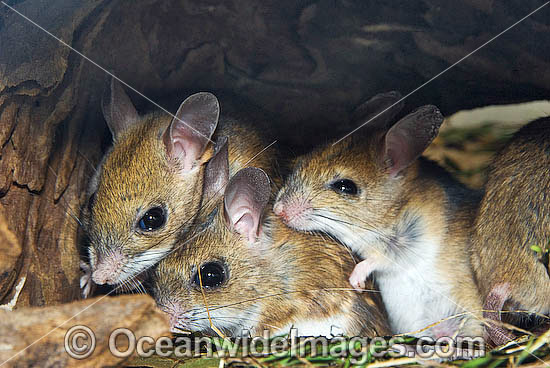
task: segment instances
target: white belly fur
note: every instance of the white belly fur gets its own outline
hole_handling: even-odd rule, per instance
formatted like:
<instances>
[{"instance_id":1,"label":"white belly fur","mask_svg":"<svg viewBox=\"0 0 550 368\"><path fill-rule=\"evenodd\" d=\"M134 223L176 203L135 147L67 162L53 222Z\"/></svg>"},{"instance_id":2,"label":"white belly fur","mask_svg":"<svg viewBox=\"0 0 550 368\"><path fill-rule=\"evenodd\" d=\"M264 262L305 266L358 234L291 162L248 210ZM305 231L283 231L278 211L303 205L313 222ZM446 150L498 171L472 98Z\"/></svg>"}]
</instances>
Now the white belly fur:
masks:
<instances>
[{"instance_id":1,"label":"white belly fur","mask_svg":"<svg viewBox=\"0 0 550 368\"><path fill-rule=\"evenodd\" d=\"M381 291L381 294L389 316L391 329L395 333L412 333L425 328L431 324L453 315L460 313L463 309L453 300L449 283L437 268L439 242L424 238L415 247L414 252L404 252L401 258L395 259L393 265L379 272L375 272L374 277ZM415 334L417 336L434 336L429 329ZM445 322L445 325L454 324L459 321L454 321Z\"/></svg>"}]
</instances>

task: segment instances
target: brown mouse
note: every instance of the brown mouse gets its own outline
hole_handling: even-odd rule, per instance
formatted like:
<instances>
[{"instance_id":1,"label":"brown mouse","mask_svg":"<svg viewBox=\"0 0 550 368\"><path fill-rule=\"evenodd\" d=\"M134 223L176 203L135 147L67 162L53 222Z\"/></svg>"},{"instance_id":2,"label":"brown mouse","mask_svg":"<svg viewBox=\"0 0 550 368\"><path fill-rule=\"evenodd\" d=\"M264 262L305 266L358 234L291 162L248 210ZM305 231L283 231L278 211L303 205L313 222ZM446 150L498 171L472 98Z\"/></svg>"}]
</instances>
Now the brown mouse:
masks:
<instances>
[{"instance_id":1,"label":"brown mouse","mask_svg":"<svg viewBox=\"0 0 550 368\"><path fill-rule=\"evenodd\" d=\"M256 130L230 118L223 118L217 131L220 108L217 98L213 94L204 92L192 95L183 101L174 118L162 112L153 112L140 117L120 84L113 80L103 100L103 112L114 139L113 147L107 152L90 184L88 206L84 209L85 229L90 241L89 256L93 282L100 284L122 284L129 287L139 286L134 277L154 264L170 251L183 232L187 231L201 205L202 187L205 166L214 154L215 143L222 136L229 137L229 171L231 175L250 163L271 172L274 153L273 147L258 155L267 145ZM90 281L85 276L82 284L85 292L89 290Z\"/></svg>"},{"instance_id":2,"label":"brown mouse","mask_svg":"<svg viewBox=\"0 0 550 368\"><path fill-rule=\"evenodd\" d=\"M296 160L293 173L289 176L277 196L274 211L288 226L303 232L320 231L328 234L354 251L364 260L356 266L350 277L351 284L358 289L363 288L365 278L372 274L381 292L393 333L414 333L439 321L444 321L415 335L437 338L444 336L483 336L480 297L474 282L468 251L471 227L478 198L476 194L457 182L445 171L434 163L419 157L436 135L443 118L436 106L423 106L393 124L389 124L397 113L391 109L369 123L359 132L334 145L324 146ZM382 112L379 98L384 98L387 106L393 106L400 95L382 94L372 99Z\"/></svg>"},{"instance_id":3,"label":"brown mouse","mask_svg":"<svg viewBox=\"0 0 550 368\"><path fill-rule=\"evenodd\" d=\"M500 310L519 310L546 315L550 314L550 279L547 259L550 239L550 118L541 118L521 128L501 151L497 153L491 165L485 189L485 194L481 203L476 221L472 244L472 262L479 287L484 303L485 315L492 319L500 320ZM493 324L488 333L495 344L500 345L514 337L499 325ZM519 323L526 314L507 314L503 315L509 323ZM538 246L543 252L535 252L531 246Z\"/></svg>"},{"instance_id":4,"label":"brown mouse","mask_svg":"<svg viewBox=\"0 0 550 368\"><path fill-rule=\"evenodd\" d=\"M272 213L268 204L271 191L269 180L265 172L256 168L245 168L237 173L227 184L223 198L213 206L203 208L199 223L179 247L156 266L152 277L153 293L159 306L171 316L171 325L174 332L192 331L213 334L206 307L215 328L230 336L240 335L245 331L253 336L262 335L265 329L274 334L288 333L293 326L299 335L314 336L342 333L348 336L381 336L389 332L377 292L356 293L349 286L347 277L354 265L352 257L342 246L324 237L300 233L288 228Z\"/></svg>"}]
</instances>

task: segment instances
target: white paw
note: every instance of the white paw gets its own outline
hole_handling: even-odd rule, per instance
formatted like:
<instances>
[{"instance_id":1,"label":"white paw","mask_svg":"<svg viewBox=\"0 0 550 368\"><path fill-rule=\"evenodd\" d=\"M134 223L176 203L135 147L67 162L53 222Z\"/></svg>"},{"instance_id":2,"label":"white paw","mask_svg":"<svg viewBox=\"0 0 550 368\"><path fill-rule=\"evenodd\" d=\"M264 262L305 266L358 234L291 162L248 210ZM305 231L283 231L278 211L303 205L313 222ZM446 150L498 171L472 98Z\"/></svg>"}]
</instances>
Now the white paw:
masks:
<instances>
[{"instance_id":1,"label":"white paw","mask_svg":"<svg viewBox=\"0 0 550 368\"><path fill-rule=\"evenodd\" d=\"M90 295L92 286L93 285L92 276L91 266L86 263L82 261L81 260L80 265L81 270L85 273L81 276L80 280L80 284L81 294L83 298L87 298Z\"/></svg>"},{"instance_id":2,"label":"white paw","mask_svg":"<svg viewBox=\"0 0 550 368\"><path fill-rule=\"evenodd\" d=\"M376 264L371 260L364 260L356 264L349 279L352 286L357 290L361 290L365 289L366 283L365 281L369 276L376 268Z\"/></svg>"},{"instance_id":3,"label":"white paw","mask_svg":"<svg viewBox=\"0 0 550 368\"><path fill-rule=\"evenodd\" d=\"M351 283L352 287L358 291L364 290L365 288L365 279L361 273L354 270L351 275L349 279L350 285Z\"/></svg>"}]
</instances>

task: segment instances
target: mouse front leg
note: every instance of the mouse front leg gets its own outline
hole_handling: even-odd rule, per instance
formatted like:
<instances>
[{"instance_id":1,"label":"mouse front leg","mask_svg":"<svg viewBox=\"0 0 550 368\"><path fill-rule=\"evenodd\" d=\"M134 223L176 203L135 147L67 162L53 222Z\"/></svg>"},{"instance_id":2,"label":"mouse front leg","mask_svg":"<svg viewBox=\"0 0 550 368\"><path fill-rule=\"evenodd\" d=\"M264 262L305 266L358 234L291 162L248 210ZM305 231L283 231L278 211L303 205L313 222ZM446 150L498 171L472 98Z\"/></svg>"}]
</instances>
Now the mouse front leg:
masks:
<instances>
[{"instance_id":1,"label":"mouse front leg","mask_svg":"<svg viewBox=\"0 0 550 368\"><path fill-rule=\"evenodd\" d=\"M365 282L369 275L378 268L378 264L373 258L368 258L355 265L355 267L349 279L349 281L353 288L359 291L365 289Z\"/></svg>"}]
</instances>

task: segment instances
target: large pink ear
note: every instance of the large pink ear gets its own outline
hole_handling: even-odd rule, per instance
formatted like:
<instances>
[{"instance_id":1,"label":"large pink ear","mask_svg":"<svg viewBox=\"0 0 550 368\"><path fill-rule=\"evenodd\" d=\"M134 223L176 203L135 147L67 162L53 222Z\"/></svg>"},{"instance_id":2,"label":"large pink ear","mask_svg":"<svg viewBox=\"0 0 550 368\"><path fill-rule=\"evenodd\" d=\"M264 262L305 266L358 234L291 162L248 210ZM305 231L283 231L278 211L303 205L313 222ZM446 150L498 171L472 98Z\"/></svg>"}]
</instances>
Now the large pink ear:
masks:
<instances>
[{"instance_id":1,"label":"large pink ear","mask_svg":"<svg viewBox=\"0 0 550 368\"><path fill-rule=\"evenodd\" d=\"M213 94L206 92L201 92L189 96L180 106L167 130L165 131L163 139L169 158L181 162L184 172L191 170L195 165L196 161L202 156L216 128L218 122L220 111L219 103L217 99Z\"/></svg>"},{"instance_id":2,"label":"large pink ear","mask_svg":"<svg viewBox=\"0 0 550 368\"><path fill-rule=\"evenodd\" d=\"M401 93L397 91L389 91L391 92L381 93L376 95L356 108L352 115L352 121L358 123L367 123L367 127L373 127L381 129L385 129L393 123L397 115L402 109L404 105Z\"/></svg>"},{"instance_id":3,"label":"large pink ear","mask_svg":"<svg viewBox=\"0 0 550 368\"><path fill-rule=\"evenodd\" d=\"M213 156L206 165L204 176L203 191L203 202L205 203L216 197L223 196L225 188L228 182L229 178L228 146L227 137L226 137L222 137L218 140L215 151Z\"/></svg>"},{"instance_id":4,"label":"large pink ear","mask_svg":"<svg viewBox=\"0 0 550 368\"><path fill-rule=\"evenodd\" d=\"M385 137L385 158L390 160L390 176L395 177L404 169L420 156L437 135L440 127L444 119L438 108L432 105L427 105L417 109L400 120L390 128Z\"/></svg>"},{"instance_id":5,"label":"large pink ear","mask_svg":"<svg viewBox=\"0 0 550 368\"><path fill-rule=\"evenodd\" d=\"M262 214L269 200L271 192L270 182L266 173L261 169L249 167L241 170L232 177L225 190L224 203L226 215L231 226L240 234L246 237L251 243L255 242L257 238Z\"/></svg>"},{"instance_id":6,"label":"large pink ear","mask_svg":"<svg viewBox=\"0 0 550 368\"><path fill-rule=\"evenodd\" d=\"M102 104L101 104L104 117L115 140L119 137L121 133L127 130L131 126L137 123L139 119L139 116L133 104L119 82L113 78L111 78L110 87L106 88L102 98Z\"/></svg>"}]
</instances>

